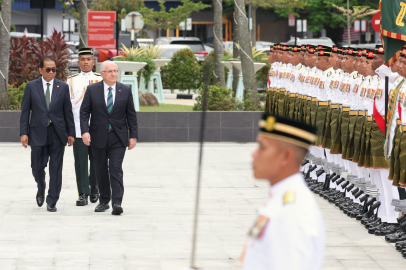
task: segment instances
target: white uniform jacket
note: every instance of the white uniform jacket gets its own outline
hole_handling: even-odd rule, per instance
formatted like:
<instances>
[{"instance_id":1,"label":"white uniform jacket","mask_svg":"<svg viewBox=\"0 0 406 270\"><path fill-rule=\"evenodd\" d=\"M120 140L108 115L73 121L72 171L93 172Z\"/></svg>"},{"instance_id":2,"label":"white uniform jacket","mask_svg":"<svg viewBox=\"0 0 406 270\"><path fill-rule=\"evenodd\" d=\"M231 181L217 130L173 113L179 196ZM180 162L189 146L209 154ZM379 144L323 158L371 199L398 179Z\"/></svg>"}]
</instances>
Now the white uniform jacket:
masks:
<instances>
[{"instance_id":1,"label":"white uniform jacket","mask_svg":"<svg viewBox=\"0 0 406 270\"><path fill-rule=\"evenodd\" d=\"M301 174L297 173L283 180L270 188L267 202L259 211L258 219L254 223L250 231L243 255L243 266L244 270L317 270L322 269L325 250L325 230L321 212L312 193L305 184Z\"/></svg>"}]
</instances>

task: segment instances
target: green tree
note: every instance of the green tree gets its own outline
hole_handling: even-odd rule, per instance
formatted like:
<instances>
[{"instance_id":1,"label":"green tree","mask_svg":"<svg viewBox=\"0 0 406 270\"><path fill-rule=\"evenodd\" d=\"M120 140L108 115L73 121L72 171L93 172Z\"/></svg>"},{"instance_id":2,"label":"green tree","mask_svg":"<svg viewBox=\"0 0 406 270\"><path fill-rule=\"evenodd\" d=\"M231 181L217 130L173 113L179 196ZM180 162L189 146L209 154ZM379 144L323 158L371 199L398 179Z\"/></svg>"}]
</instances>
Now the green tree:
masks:
<instances>
[{"instance_id":1,"label":"green tree","mask_svg":"<svg viewBox=\"0 0 406 270\"><path fill-rule=\"evenodd\" d=\"M178 89L181 91L188 90L189 95L191 89L198 89L202 84L202 66L198 62L193 51L188 48L177 51L173 56L170 62L165 66L161 68L163 82L166 87L170 88L172 92L176 89Z\"/></svg>"},{"instance_id":2,"label":"green tree","mask_svg":"<svg viewBox=\"0 0 406 270\"><path fill-rule=\"evenodd\" d=\"M149 27L153 31L154 45L156 40L156 32L163 29L174 28L181 22L188 18L192 12L196 12L211 6L206 5L201 2L193 2L190 0L182 0L182 4L176 8L172 8L167 12L164 3L166 1L158 1L161 10L154 11L156 10L145 7L142 7L139 11L143 16L144 21L145 25Z\"/></svg>"}]
</instances>

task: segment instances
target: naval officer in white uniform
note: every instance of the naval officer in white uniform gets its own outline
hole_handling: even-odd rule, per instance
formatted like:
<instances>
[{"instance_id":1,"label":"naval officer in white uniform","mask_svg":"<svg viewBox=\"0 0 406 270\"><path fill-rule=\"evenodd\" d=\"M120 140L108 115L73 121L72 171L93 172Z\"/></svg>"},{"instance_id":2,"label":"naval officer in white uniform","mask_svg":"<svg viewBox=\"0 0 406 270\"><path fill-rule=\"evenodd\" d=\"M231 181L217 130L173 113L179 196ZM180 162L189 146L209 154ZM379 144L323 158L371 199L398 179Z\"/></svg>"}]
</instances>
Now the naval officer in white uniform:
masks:
<instances>
[{"instance_id":1,"label":"naval officer in white uniform","mask_svg":"<svg viewBox=\"0 0 406 270\"><path fill-rule=\"evenodd\" d=\"M325 250L325 231L321 212L312 193L308 188L299 170L301 163L305 156L309 147L316 140L316 129L292 120L265 114L259 123L260 131L257 140L260 146L253 154L253 164L254 178L263 179L271 183L264 206L259 211L258 216L249 231L249 235L241 258L244 270L317 270L322 269Z\"/></svg>"},{"instance_id":2,"label":"naval officer in white uniform","mask_svg":"<svg viewBox=\"0 0 406 270\"><path fill-rule=\"evenodd\" d=\"M88 85L99 82L103 79L100 74L92 72L95 62L93 56L93 49L89 48L83 48L79 50L78 65L81 71L69 77L67 83L69 86L71 100L76 132L76 138L73 147L74 154L76 179L79 197L76 202L76 206L84 206L88 204L88 196L93 204L98 201L99 195L93 163L93 157L91 148L83 143L81 134L80 123L80 108ZM88 160L90 160L90 171L89 169Z\"/></svg>"}]
</instances>

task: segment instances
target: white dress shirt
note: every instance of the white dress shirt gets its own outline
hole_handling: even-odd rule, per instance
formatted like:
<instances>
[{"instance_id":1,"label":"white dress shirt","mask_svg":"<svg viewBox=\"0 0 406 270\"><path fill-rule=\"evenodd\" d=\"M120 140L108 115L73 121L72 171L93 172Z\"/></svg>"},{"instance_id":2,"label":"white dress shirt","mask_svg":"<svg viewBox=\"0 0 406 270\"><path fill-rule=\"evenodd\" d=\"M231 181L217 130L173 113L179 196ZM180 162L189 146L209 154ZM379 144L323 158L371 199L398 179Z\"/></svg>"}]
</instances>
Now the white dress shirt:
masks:
<instances>
[{"instance_id":1,"label":"white dress shirt","mask_svg":"<svg viewBox=\"0 0 406 270\"><path fill-rule=\"evenodd\" d=\"M106 104L107 106L107 101L109 90L108 88L111 86L109 86L103 81L104 87L104 95ZM113 100L113 104L114 106L116 91L116 85L115 83L112 87L111 85L112 91Z\"/></svg>"},{"instance_id":2,"label":"white dress shirt","mask_svg":"<svg viewBox=\"0 0 406 270\"><path fill-rule=\"evenodd\" d=\"M47 86L48 82L50 84L49 88L50 94L50 102L52 102L51 98L52 96L52 92L54 79L53 79L49 82L45 81L43 77L40 78L42 78L42 82L44 91L45 98L46 96Z\"/></svg>"}]
</instances>

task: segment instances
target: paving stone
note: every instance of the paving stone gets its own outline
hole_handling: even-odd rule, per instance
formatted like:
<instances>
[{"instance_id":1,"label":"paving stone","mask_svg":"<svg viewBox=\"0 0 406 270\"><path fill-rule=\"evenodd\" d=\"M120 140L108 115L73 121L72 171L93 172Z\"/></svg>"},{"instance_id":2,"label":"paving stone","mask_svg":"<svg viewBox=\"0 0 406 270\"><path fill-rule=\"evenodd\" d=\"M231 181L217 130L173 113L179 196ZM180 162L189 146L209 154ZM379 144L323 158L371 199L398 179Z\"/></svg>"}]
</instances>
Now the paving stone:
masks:
<instances>
[{"instance_id":1,"label":"paving stone","mask_svg":"<svg viewBox=\"0 0 406 270\"><path fill-rule=\"evenodd\" d=\"M127 152L123 163L125 192L123 201L124 215L112 216L109 210L105 213L94 213L95 203L84 207L75 206L77 195L72 148L66 147L64 159L62 190L56 213L48 213L45 207L38 208L35 201L36 185L32 177L30 166L30 149L24 149L18 144L0 144L0 194L3 203L0 207L0 269L97 269L176 270L183 269L189 265L191 243L199 145L195 143L139 143L135 149ZM256 144L216 143L207 143L204 148L200 212L198 228L197 264L201 269L220 270L231 270L242 269L239 260L248 229L266 197L268 185L265 181L257 181L251 175L251 154ZM317 196L317 201L322 211L326 227L327 245L324 268L329 270L354 269L406 269L406 262L391 244L386 243L384 238L371 235L356 221L343 214L334 206Z\"/></svg>"}]
</instances>

